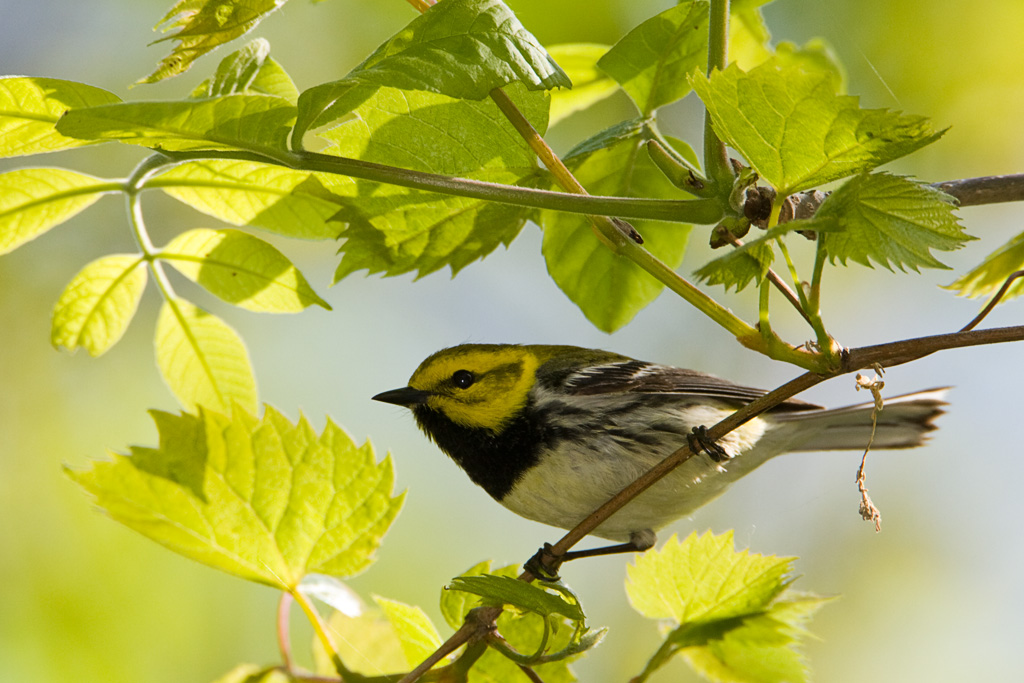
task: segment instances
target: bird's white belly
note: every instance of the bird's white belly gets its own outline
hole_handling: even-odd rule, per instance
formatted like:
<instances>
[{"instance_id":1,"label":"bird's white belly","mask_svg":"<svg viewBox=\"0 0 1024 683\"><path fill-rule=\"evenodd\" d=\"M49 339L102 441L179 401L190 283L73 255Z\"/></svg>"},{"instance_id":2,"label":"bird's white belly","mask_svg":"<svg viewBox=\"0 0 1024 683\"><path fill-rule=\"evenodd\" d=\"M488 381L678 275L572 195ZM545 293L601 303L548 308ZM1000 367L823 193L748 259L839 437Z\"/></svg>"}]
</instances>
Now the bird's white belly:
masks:
<instances>
[{"instance_id":1,"label":"bird's white belly","mask_svg":"<svg viewBox=\"0 0 1024 683\"><path fill-rule=\"evenodd\" d=\"M500 502L518 515L569 530L661 460L686 443L682 435L665 434L658 442L644 445L636 441L624 442L610 437L563 441L557 449L547 453L539 464L529 470ZM624 507L596 529L592 534L613 540L626 541L632 532L658 529L698 508L721 494L727 486L774 454L749 450L765 432L768 423L756 418L718 442L735 459L716 464L705 453L692 457ZM715 408L690 406L686 416L693 425L713 424L733 411Z\"/></svg>"}]
</instances>

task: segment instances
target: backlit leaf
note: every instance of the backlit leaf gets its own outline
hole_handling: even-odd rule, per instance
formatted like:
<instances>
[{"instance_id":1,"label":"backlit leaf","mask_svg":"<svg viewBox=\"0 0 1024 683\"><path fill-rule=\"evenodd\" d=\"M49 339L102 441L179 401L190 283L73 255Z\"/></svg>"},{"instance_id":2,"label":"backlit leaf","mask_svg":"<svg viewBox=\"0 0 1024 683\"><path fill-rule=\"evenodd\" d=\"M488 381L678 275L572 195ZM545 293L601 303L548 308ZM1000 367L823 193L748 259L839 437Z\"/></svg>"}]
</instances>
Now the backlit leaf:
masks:
<instances>
[{"instance_id":1,"label":"backlit leaf","mask_svg":"<svg viewBox=\"0 0 1024 683\"><path fill-rule=\"evenodd\" d=\"M7 253L69 219L95 202L102 194L120 190L120 185L72 171L55 168L27 168L0 174L0 254Z\"/></svg>"},{"instance_id":2,"label":"backlit leaf","mask_svg":"<svg viewBox=\"0 0 1024 683\"><path fill-rule=\"evenodd\" d=\"M235 402L247 411L255 411L258 403L255 379L244 343L235 331L220 319L182 299L176 298L164 302L158 318L155 339L157 363L163 378L179 402L190 411L202 407L227 412Z\"/></svg>"},{"instance_id":3,"label":"backlit leaf","mask_svg":"<svg viewBox=\"0 0 1024 683\"><path fill-rule=\"evenodd\" d=\"M442 644L442 640L435 626L421 608L397 601L375 596L374 600L383 611L385 616L391 624L398 638L408 666L413 668L434 652Z\"/></svg>"},{"instance_id":4,"label":"backlit leaf","mask_svg":"<svg viewBox=\"0 0 1024 683\"><path fill-rule=\"evenodd\" d=\"M257 38L241 49L225 57L219 64L213 77L203 82L190 95L195 98L212 97L233 94L264 94L283 98L295 104L298 98L299 93L292 80L278 63L269 56L271 44L262 38Z\"/></svg>"},{"instance_id":5,"label":"backlit leaf","mask_svg":"<svg viewBox=\"0 0 1024 683\"><path fill-rule=\"evenodd\" d=\"M56 79L12 76L0 78L0 156L7 157L55 151L91 144L92 141L66 137L56 131L55 124L64 113L74 108L84 108L121 102L117 96L99 88L75 82Z\"/></svg>"},{"instance_id":6,"label":"backlit leaf","mask_svg":"<svg viewBox=\"0 0 1024 683\"><path fill-rule=\"evenodd\" d=\"M952 198L929 186L899 176L878 173L858 175L836 190L823 202L816 215L816 219L837 221L839 229L822 233L829 258L845 264L849 260L868 266L877 263L889 269L948 268L931 254L931 250L950 251L958 249L972 238L958 222Z\"/></svg>"},{"instance_id":7,"label":"backlit leaf","mask_svg":"<svg viewBox=\"0 0 1024 683\"><path fill-rule=\"evenodd\" d=\"M179 41L170 54L164 58L153 73L139 81L139 83L152 83L178 75L188 70L196 59L219 46L245 34L253 28L267 15L284 4L288 0L179 0L155 27L165 32L178 30L172 35L161 38L158 42L173 40Z\"/></svg>"},{"instance_id":8,"label":"backlit leaf","mask_svg":"<svg viewBox=\"0 0 1024 683\"><path fill-rule=\"evenodd\" d=\"M978 296L994 294L1014 272L1024 269L1024 233L1021 233L986 257L983 262L959 278L946 288L956 291L959 295L973 298ZM1017 278L1004 294L1004 301L1024 293L1024 278Z\"/></svg>"},{"instance_id":9,"label":"backlit leaf","mask_svg":"<svg viewBox=\"0 0 1024 683\"><path fill-rule=\"evenodd\" d=\"M707 64L707 52L709 3L705 0L686 0L647 20L629 32L599 60L598 66L616 80L633 100L642 114L646 116L658 108L682 98L692 90L686 76L695 69L704 70Z\"/></svg>"},{"instance_id":10,"label":"backlit leaf","mask_svg":"<svg viewBox=\"0 0 1024 683\"><path fill-rule=\"evenodd\" d=\"M393 275L413 271L421 276L447 266L455 272L504 243L508 244L519 232L531 210L472 199L445 195L326 174L318 176L335 195L342 208L334 218L350 223L343 234L342 257L335 280L361 269ZM457 100L427 92L411 92L380 88L353 112L355 116L321 135L335 144L327 151L343 156L417 170L512 184L536 183L536 162L533 154L492 101ZM505 90L538 131L545 131L548 102L545 93L530 92L518 84Z\"/></svg>"},{"instance_id":11,"label":"backlit leaf","mask_svg":"<svg viewBox=\"0 0 1024 683\"><path fill-rule=\"evenodd\" d=\"M576 112L583 110L608 97L618 90L618 84L597 67L597 62L608 50L610 46L590 43L573 43L548 46L548 53L562 68L573 83L572 89L558 89L551 92L551 107L548 125L553 126L558 122Z\"/></svg>"},{"instance_id":12,"label":"backlit leaf","mask_svg":"<svg viewBox=\"0 0 1024 683\"><path fill-rule=\"evenodd\" d=\"M342 226L329 220L339 209L338 199L323 186L314 174L258 162L227 160L202 160L177 165L150 180L146 187L156 188L202 212L232 224L257 227L292 238L309 239L335 239Z\"/></svg>"},{"instance_id":13,"label":"backlit leaf","mask_svg":"<svg viewBox=\"0 0 1024 683\"><path fill-rule=\"evenodd\" d=\"M369 565L381 540L399 510L403 496L392 497L394 476L390 458L377 463L370 443L358 447L344 431L330 421L319 435L304 417L294 424L269 406L261 420L236 406L230 417L204 408L198 415L151 412L161 435L158 448L132 447L130 455L111 454L111 461L96 461L86 470L67 469L68 474L95 498L95 503L114 519L182 555L243 578L286 590L294 590L308 573L351 576Z\"/></svg>"},{"instance_id":14,"label":"backlit leaf","mask_svg":"<svg viewBox=\"0 0 1024 683\"><path fill-rule=\"evenodd\" d=\"M145 261L140 255L112 255L93 261L80 271L67 286L56 304L52 320L51 341L55 347L64 347L73 352L81 345L94 357L104 353L122 337L136 311L147 281Z\"/></svg>"},{"instance_id":15,"label":"backlit leaf","mask_svg":"<svg viewBox=\"0 0 1024 683\"><path fill-rule=\"evenodd\" d=\"M90 140L113 140L171 151L207 149L240 148L269 152L284 149L295 117L295 105L280 97L254 94L236 94L198 100L141 102L108 105L69 111L57 124L57 130L64 135Z\"/></svg>"},{"instance_id":16,"label":"backlit leaf","mask_svg":"<svg viewBox=\"0 0 1024 683\"><path fill-rule=\"evenodd\" d=\"M681 542L673 535L660 550L639 555L634 565L628 567L627 593L634 608L648 618L657 619L669 618L680 624L721 620L757 613L762 610L786 587L794 558L781 558L734 551L732 531L716 536L708 532L700 536L693 533Z\"/></svg>"},{"instance_id":17,"label":"backlit leaf","mask_svg":"<svg viewBox=\"0 0 1024 683\"><path fill-rule=\"evenodd\" d=\"M270 244L244 232L233 230L194 229L179 235L160 252L159 256L188 278L229 303L257 312L295 313L315 304L330 310L330 306L315 293L299 270L283 254Z\"/></svg>"},{"instance_id":18,"label":"backlit leaf","mask_svg":"<svg viewBox=\"0 0 1024 683\"><path fill-rule=\"evenodd\" d=\"M874 168L912 152L938 139L944 131L935 132L925 117L905 115L882 109L860 109L856 97L836 95L836 73L822 70L805 71L798 62L770 60L746 74L733 64L724 71L715 71L709 79L699 74L691 75L691 82L711 114L716 133L744 156L749 164L783 196Z\"/></svg>"},{"instance_id":19,"label":"backlit leaf","mask_svg":"<svg viewBox=\"0 0 1024 683\"><path fill-rule=\"evenodd\" d=\"M540 222L544 232L543 251L549 273L565 294L578 305L589 320L602 331L611 332L625 325L661 292L663 285L631 261L616 255L594 236L589 218L575 214L547 211L541 213ZM672 184L650 159L645 147L646 137L638 128L633 132L605 136L601 144L583 143L564 162L591 194L661 198L683 198L687 196ZM682 261L691 225L636 220L631 223L643 237L645 248L671 267L678 267Z\"/></svg>"}]
</instances>

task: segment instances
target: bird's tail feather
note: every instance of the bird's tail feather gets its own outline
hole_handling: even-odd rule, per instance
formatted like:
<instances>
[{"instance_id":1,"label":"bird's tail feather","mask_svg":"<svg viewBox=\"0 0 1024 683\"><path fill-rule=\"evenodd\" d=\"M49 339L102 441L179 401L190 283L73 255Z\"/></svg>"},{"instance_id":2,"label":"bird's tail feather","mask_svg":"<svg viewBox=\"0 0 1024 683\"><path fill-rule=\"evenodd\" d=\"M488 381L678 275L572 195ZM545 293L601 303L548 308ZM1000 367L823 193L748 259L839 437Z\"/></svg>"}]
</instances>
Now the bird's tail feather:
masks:
<instances>
[{"instance_id":1,"label":"bird's tail feather","mask_svg":"<svg viewBox=\"0 0 1024 683\"><path fill-rule=\"evenodd\" d=\"M950 387L943 387L885 399L883 409L878 413L872 449L894 449L915 447L924 443L926 435L937 428L933 423L938 416L944 413L943 407L948 405L944 398ZM801 425L799 433L808 437L790 448L794 451L806 451L860 449L866 448L871 437L873 402L828 410L784 413L776 413L773 417L779 422L813 421L817 430L809 430L806 424Z\"/></svg>"}]
</instances>

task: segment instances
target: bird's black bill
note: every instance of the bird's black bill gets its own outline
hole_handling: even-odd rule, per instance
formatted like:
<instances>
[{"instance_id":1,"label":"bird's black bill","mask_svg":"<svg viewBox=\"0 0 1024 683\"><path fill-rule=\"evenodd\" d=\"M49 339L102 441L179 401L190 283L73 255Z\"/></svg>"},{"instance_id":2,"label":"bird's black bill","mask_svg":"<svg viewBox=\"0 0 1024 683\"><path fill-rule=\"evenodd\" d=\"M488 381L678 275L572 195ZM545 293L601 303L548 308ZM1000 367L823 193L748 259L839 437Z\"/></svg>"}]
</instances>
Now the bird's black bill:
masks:
<instances>
[{"instance_id":1,"label":"bird's black bill","mask_svg":"<svg viewBox=\"0 0 1024 683\"><path fill-rule=\"evenodd\" d=\"M402 406L410 406L424 404L430 396L430 392L415 389L411 387L402 388L383 392L372 397L373 400L389 403Z\"/></svg>"}]
</instances>

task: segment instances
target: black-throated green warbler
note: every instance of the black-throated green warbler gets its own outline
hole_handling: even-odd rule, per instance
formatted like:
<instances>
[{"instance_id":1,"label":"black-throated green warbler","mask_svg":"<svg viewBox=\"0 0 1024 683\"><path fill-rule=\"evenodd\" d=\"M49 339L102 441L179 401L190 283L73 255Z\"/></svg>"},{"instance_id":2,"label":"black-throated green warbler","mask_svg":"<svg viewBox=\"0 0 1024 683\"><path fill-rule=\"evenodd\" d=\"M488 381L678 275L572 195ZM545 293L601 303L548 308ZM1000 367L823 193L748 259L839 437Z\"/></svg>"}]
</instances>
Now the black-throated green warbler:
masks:
<instances>
[{"instance_id":1,"label":"black-throated green warbler","mask_svg":"<svg viewBox=\"0 0 1024 683\"><path fill-rule=\"evenodd\" d=\"M409 407L424 432L498 502L523 517L566 529L572 528L627 485L685 443L695 427L714 424L740 406L765 394L703 373L640 361L610 352L567 346L469 344L443 350L424 360L405 387L376 395L375 400ZM622 508L593 532L596 536L630 543L637 550L654 544L655 531L721 495L730 484L775 456L786 452L866 448L872 431L872 403L830 410L792 398L726 435L718 444L725 454L698 453ZM942 412L944 388L888 399L878 416L873 448L906 448L921 445L935 418Z\"/></svg>"}]
</instances>

